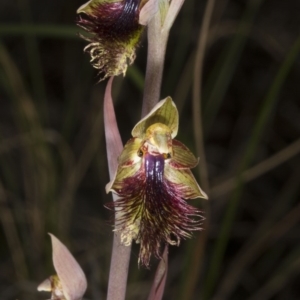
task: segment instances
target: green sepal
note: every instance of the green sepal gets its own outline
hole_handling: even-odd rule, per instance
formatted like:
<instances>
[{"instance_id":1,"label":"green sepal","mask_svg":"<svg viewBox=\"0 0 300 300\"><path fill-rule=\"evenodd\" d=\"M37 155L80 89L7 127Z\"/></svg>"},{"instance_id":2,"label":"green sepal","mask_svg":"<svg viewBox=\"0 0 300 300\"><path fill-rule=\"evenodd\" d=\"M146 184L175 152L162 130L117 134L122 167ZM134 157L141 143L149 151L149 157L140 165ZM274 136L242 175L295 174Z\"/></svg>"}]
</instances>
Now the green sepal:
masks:
<instances>
[{"instance_id":1,"label":"green sepal","mask_svg":"<svg viewBox=\"0 0 300 300\"><path fill-rule=\"evenodd\" d=\"M159 102L157 104L143 119L136 124L132 131L132 137L138 137L143 139L145 134L148 127L156 123L161 123L169 127L171 131L172 139L176 136L178 131L179 119L178 112L176 106L171 97L167 97Z\"/></svg>"}]
</instances>

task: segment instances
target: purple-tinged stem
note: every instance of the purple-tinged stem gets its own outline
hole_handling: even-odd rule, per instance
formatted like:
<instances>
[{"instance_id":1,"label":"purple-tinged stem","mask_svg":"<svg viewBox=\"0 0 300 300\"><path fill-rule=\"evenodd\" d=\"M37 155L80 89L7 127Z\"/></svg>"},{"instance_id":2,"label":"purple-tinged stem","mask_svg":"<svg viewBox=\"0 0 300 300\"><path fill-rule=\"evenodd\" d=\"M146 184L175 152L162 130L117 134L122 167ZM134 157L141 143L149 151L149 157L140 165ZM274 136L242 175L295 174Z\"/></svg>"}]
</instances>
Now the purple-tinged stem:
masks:
<instances>
[{"instance_id":1,"label":"purple-tinged stem","mask_svg":"<svg viewBox=\"0 0 300 300\"><path fill-rule=\"evenodd\" d=\"M112 254L111 261L108 288L107 296L107 300L121 300L125 299L128 273L130 257L131 250L131 246L126 246L121 243L120 237L119 233L115 232L114 234Z\"/></svg>"},{"instance_id":2,"label":"purple-tinged stem","mask_svg":"<svg viewBox=\"0 0 300 300\"><path fill-rule=\"evenodd\" d=\"M168 246L166 243L162 258L157 268L154 280L151 289L148 299L149 300L161 300L163 297L167 276L168 266Z\"/></svg>"}]
</instances>

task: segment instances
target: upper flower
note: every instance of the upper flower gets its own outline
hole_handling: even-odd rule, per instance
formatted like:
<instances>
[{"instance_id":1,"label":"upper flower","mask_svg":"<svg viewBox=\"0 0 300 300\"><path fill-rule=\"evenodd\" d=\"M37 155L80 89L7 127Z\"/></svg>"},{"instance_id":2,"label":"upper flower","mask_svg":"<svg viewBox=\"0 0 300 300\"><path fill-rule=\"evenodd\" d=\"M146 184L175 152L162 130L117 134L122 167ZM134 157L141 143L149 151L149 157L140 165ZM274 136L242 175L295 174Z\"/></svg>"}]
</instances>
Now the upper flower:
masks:
<instances>
[{"instance_id":1,"label":"upper flower","mask_svg":"<svg viewBox=\"0 0 300 300\"><path fill-rule=\"evenodd\" d=\"M178 112L172 99L168 97L157 104L150 113L139 122L132 131L133 138L127 142L118 160L119 165L115 177L106 187L107 192L113 191L121 198L113 203L116 210L117 230L121 231L121 239L124 244L129 245L133 239L141 243L139 258L139 263L148 266L152 254L160 258L160 248L162 242L179 245L181 238L190 237L190 231L199 230L202 218L197 210L183 199L202 198L208 199L206 195L200 188L190 170L197 165L198 161L185 145L174 139L178 131Z\"/></svg>"},{"instance_id":2,"label":"upper flower","mask_svg":"<svg viewBox=\"0 0 300 300\"><path fill-rule=\"evenodd\" d=\"M134 62L136 55L136 50L139 44L143 30L159 9L161 13L161 21L163 25L169 6L169 0L91 0L80 7L76 12L80 15L77 24L87 32L87 35L79 35L90 43L83 49L90 53L92 66L99 70L100 81L108 77L115 76L122 74L125 75L128 66Z\"/></svg>"},{"instance_id":3,"label":"upper flower","mask_svg":"<svg viewBox=\"0 0 300 300\"><path fill-rule=\"evenodd\" d=\"M139 24L139 14L141 7L141 0L92 0L81 6L77 11L80 15L77 23L91 35L81 36L91 43L85 47L85 51L89 52L91 57L91 62L94 67L99 70L100 80L121 74L125 75L128 65L132 64L136 56L135 52L139 42L144 26Z\"/></svg>"}]
</instances>

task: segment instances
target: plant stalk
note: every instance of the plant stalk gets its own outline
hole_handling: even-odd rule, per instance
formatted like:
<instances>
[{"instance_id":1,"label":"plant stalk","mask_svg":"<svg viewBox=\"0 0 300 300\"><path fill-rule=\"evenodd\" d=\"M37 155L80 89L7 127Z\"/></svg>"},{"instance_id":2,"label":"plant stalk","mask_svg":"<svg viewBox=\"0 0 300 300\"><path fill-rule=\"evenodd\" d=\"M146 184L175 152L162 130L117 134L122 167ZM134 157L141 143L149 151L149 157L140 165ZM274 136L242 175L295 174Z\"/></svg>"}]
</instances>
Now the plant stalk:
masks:
<instances>
[{"instance_id":1,"label":"plant stalk","mask_svg":"<svg viewBox=\"0 0 300 300\"><path fill-rule=\"evenodd\" d=\"M151 110L160 99L160 95L165 56L166 48L169 32L168 30L162 31L161 20L161 15L159 11L153 18L150 22L148 28L148 47L147 60L146 75L145 80L143 101L142 112L142 118L151 111Z\"/></svg>"}]
</instances>

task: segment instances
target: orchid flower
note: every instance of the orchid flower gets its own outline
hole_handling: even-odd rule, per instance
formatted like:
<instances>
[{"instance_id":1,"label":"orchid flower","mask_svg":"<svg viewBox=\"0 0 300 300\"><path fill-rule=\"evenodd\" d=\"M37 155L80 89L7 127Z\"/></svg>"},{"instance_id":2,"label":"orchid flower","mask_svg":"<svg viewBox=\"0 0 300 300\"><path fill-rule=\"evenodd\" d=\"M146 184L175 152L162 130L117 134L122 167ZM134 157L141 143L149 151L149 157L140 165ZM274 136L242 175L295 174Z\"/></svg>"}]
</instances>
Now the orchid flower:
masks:
<instances>
[{"instance_id":1,"label":"orchid flower","mask_svg":"<svg viewBox=\"0 0 300 300\"><path fill-rule=\"evenodd\" d=\"M57 275L53 275L48 278L41 283L38 287L38 291L44 291L51 292L51 299L56 300L81 300L85 292L87 287L87 283L85 275L81 268L75 259L69 251L64 244L62 244L54 235L50 234L52 244L53 252L53 262L55 270L57 273Z\"/></svg>"},{"instance_id":2,"label":"orchid flower","mask_svg":"<svg viewBox=\"0 0 300 300\"><path fill-rule=\"evenodd\" d=\"M202 217L197 209L187 204L185 199L202 198L207 199L207 195L203 192L197 183L190 169L197 165L198 160L185 145L174 139L178 131L178 111L172 99L168 97L157 104L132 130L132 138L127 142L118 160L118 168L114 178L106 187L107 192L113 192L120 198L112 203L116 211L116 231L120 231L123 245L130 245L134 239L140 246L138 263L148 267L152 255L161 259L161 244L179 245L180 240L191 236L190 232L201 229Z\"/></svg>"},{"instance_id":3,"label":"orchid flower","mask_svg":"<svg viewBox=\"0 0 300 300\"><path fill-rule=\"evenodd\" d=\"M115 76L122 74L125 75L128 66L134 62L136 55L136 49L140 43L141 37L145 27L157 12L161 10L162 20L164 20L169 4L169 0L91 0L80 7L77 11L79 18L77 24L89 34L80 36L90 43L83 49L90 54L93 67L99 70L100 81L108 77Z\"/></svg>"}]
</instances>

